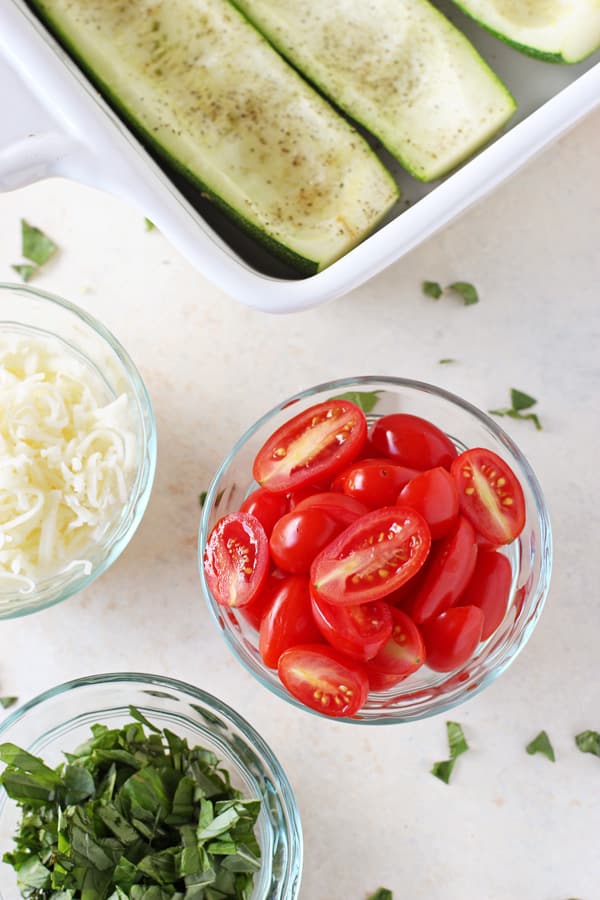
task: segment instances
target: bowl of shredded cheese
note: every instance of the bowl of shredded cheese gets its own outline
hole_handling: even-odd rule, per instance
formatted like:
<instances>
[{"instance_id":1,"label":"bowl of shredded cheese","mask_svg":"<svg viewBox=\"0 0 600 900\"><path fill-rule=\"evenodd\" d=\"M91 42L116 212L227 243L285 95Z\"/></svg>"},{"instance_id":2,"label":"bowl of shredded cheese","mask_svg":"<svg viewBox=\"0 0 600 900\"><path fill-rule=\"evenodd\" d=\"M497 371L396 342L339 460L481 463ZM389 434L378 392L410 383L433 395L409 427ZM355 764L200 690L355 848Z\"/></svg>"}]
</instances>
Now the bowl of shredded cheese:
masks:
<instances>
[{"instance_id":1,"label":"bowl of shredded cheese","mask_svg":"<svg viewBox=\"0 0 600 900\"><path fill-rule=\"evenodd\" d=\"M156 463L156 433L150 401L142 379L126 351L97 320L67 301L28 287L0 283L0 619L23 615L57 603L86 586L115 560L127 544L139 524L150 495Z\"/></svg>"}]
</instances>

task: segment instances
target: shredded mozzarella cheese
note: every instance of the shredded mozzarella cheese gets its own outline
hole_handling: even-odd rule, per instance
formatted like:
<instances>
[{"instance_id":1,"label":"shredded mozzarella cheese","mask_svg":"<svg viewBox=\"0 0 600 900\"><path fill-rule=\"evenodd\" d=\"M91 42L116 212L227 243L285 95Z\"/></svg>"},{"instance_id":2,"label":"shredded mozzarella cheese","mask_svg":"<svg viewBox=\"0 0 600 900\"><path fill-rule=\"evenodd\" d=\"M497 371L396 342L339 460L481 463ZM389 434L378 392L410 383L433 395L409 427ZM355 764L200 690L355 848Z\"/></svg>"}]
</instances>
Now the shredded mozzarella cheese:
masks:
<instances>
[{"instance_id":1,"label":"shredded mozzarella cheese","mask_svg":"<svg viewBox=\"0 0 600 900\"><path fill-rule=\"evenodd\" d=\"M83 359L54 338L0 330L0 590L32 591L39 582L62 573L77 565L91 572L91 558L115 523L127 501L136 470L137 444L132 414L125 393L115 398L97 373Z\"/></svg>"}]
</instances>

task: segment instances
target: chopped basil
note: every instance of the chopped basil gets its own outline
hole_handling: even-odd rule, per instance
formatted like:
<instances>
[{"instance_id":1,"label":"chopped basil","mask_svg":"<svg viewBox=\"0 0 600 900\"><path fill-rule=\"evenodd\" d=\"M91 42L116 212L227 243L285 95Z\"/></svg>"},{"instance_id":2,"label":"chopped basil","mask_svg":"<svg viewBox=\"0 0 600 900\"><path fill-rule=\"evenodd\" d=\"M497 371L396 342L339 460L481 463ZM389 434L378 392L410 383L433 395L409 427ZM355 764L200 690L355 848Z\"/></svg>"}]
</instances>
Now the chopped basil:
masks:
<instances>
[{"instance_id":1,"label":"chopped basil","mask_svg":"<svg viewBox=\"0 0 600 900\"><path fill-rule=\"evenodd\" d=\"M456 359L452 358L442 358L438 360L439 365L444 365L451 364L456 362Z\"/></svg>"},{"instance_id":2,"label":"chopped basil","mask_svg":"<svg viewBox=\"0 0 600 900\"><path fill-rule=\"evenodd\" d=\"M424 295L431 297L436 300L440 298L443 292L441 285L437 282L427 280L422 282L422 291Z\"/></svg>"},{"instance_id":3,"label":"chopped basil","mask_svg":"<svg viewBox=\"0 0 600 900\"><path fill-rule=\"evenodd\" d=\"M448 289L458 293L463 299L465 305L473 305L479 302L479 298L478 293L474 285L468 282L458 281L448 285Z\"/></svg>"},{"instance_id":4,"label":"chopped basil","mask_svg":"<svg viewBox=\"0 0 600 900\"><path fill-rule=\"evenodd\" d=\"M347 400L353 403L360 408L363 412L368 413L372 411L379 401L379 395L383 391L377 390L372 392L350 391L331 399Z\"/></svg>"},{"instance_id":5,"label":"chopped basil","mask_svg":"<svg viewBox=\"0 0 600 900\"><path fill-rule=\"evenodd\" d=\"M29 224L25 219L21 219L22 255L33 264L18 264L11 267L17 272L24 282L28 282L38 270L56 254L58 247L53 240L36 227Z\"/></svg>"},{"instance_id":6,"label":"chopped basil","mask_svg":"<svg viewBox=\"0 0 600 900\"><path fill-rule=\"evenodd\" d=\"M25 263L26 264L18 264L12 265L12 269L21 277L22 281L26 283L30 281L33 276L38 270L39 266Z\"/></svg>"},{"instance_id":7,"label":"chopped basil","mask_svg":"<svg viewBox=\"0 0 600 900\"><path fill-rule=\"evenodd\" d=\"M147 232L155 230L156 226L155 225L149 218L145 217L144 221L145 223L145 229Z\"/></svg>"},{"instance_id":8,"label":"chopped basil","mask_svg":"<svg viewBox=\"0 0 600 900\"><path fill-rule=\"evenodd\" d=\"M19 697L13 696L6 696L4 697L0 697L0 705L3 709L7 709L13 706L17 701Z\"/></svg>"},{"instance_id":9,"label":"chopped basil","mask_svg":"<svg viewBox=\"0 0 600 900\"><path fill-rule=\"evenodd\" d=\"M215 498L215 508L218 508L222 500L225 493L225 489L222 489L222 490L218 492Z\"/></svg>"},{"instance_id":10,"label":"chopped basil","mask_svg":"<svg viewBox=\"0 0 600 900\"><path fill-rule=\"evenodd\" d=\"M592 730L587 730L576 735L575 740L576 745L581 752L593 754L600 757L600 733Z\"/></svg>"},{"instance_id":11,"label":"chopped basil","mask_svg":"<svg viewBox=\"0 0 600 900\"><path fill-rule=\"evenodd\" d=\"M450 759L434 763L431 770L432 774L447 784L448 784L458 756L468 751L469 747L463 732L462 727L459 723L448 721L446 723L447 733L450 755Z\"/></svg>"},{"instance_id":12,"label":"chopped basil","mask_svg":"<svg viewBox=\"0 0 600 900\"><path fill-rule=\"evenodd\" d=\"M254 876L260 867L260 849L254 830L260 810L260 800L246 799L231 786L229 775L212 751L193 746L169 730L159 730L135 708L130 708L132 720L119 729L93 724L89 740L65 756L67 761L52 769L40 759L11 744L0 744L0 761L6 764L0 780L8 795L21 807L22 816L13 850L4 854L3 861L14 867L22 896L30 898L52 897L58 900L80 897L90 900L181 900L185 898L248 900L252 894Z\"/></svg>"},{"instance_id":13,"label":"chopped basil","mask_svg":"<svg viewBox=\"0 0 600 900\"><path fill-rule=\"evenodd\" d=\"M392 891L386 888L379 888L371 895L366 900L393 900L393 896Z\"/></svg>"},{"instance_id":14,"label":"chopped basil","mask_svg":"<svg viewBox=\"0 0 600 900\"><path fill-rule=\"evenodd\" d=\"M491 415L502 417L506 416L511 418L523 420L529 420L533 422L537 430L542 431L542 425L537 414L531 412L527 413L523 411L530 409L537 404L537 400L524 392L511 388L510 394L511 398L511 407L488 410Z\"/></svg>"},{"instance_id":15,"label":"chopped basil","mask_svg":"<svg viewBox=\"0 0 600 900\"><path fill-rule=\"evenodd\" d=\"M199 495L199 503L201 509L204 505L206 500L207 495L207 491L202 491Z\"/></svg>"},{"instance_id":16,"label":"chopped basil","mask_svg":"<svg viewBox=\"0 0 600 900\"><path fill-rule=\"evenodd\" d=\"M550 761L555 762L555 755L553 747L546 731L542 730L534 739L527 744L526 748L526 752L531 755L539 753L547 757Z\"/></svg>"}]
</instances>

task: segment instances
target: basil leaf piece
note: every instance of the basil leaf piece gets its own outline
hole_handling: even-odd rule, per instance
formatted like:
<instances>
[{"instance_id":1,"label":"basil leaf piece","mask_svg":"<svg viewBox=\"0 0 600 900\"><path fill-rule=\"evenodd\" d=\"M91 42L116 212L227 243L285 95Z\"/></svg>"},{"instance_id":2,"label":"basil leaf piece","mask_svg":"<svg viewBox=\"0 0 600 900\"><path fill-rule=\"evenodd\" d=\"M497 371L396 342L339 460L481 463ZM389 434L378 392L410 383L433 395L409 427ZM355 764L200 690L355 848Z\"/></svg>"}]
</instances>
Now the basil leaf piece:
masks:
<instances>
[{"instance_id":1,"label":"basil leaf piece","mask_svg":"<svg viewBox=\"0 0 600 900\"><path fill-rule=\"evenodd\" d=\"M450 759L443 761L437 762L432 766L431 773L446 784L449 784L450 778L455 765L456 759Z\"/></svg>"},{"instance_id":2,"label":"basil leaf piece","mask_svg":"<svg viewBox=\"0 0 600 900\"><path fill-rule=\"evenodd\" d=\"M587 730L576 735L575 740L576 745L581 752L590 753L599 757L600 757L600 733L592 730Z\"/></svg>"},{"instance_id":3,"label":"basil leaf piece","mask_svg":"<svg viewBox=\"0 0 600 900\"><path fill-rule=\"evenodd\" d=\"M543 430L541 422L537 414L531 412L527 413L523 411L529 409L538 403L536 399L525 393L511 387L511 407L488 410L489 414L501 417L507 416L514 419L531 420L538 431Z\"/></svg>"},{"instance_id":4,"label":"basil leaf piece","mask_svg":"<svg viewBox=\"0 0 600 900\"><path fill-rule=\"evenodd\" d=\"M537 401L536 399L525 393L512 387L510 392L512 409L519 411L531 408L532 406L536 405Z\"/></svg>"},{"instance_id":5,"label":"basil leaf piece","mask_svg":"<svg viewBox=\"0 0 600 900\"><path fill-rule=\"evenodd\" d=\"M7 709L11 707L18 701L18 697L14 696L6 696L4 697L0 697L0 705L3 709Z\"/></svg>"},{"instance_id":6,"label":"basil leaf piece","mask_svg":"<svg viewBox=\"0 0 600 900\"><path fill-rule=\"evenodd\" d=\"M441 780L448 785L454 768L457 757L469 750L468 744L464 735L462 727L459 723L447 721L446 726L450 755L450 759L434 763L430 773Z\"/></svg>"},{"instance_id":7,"label":"basil leaf piece","mask_svg":"<svg viewBox=\"0 0 600 900\"><path fill-rule=\"evenodd\" d=\"M367 900L393 900L393 896L392 891L386 888L380 888L367 898Z\"/></svg>"},{"instance_id":8,"label":"basil leaf piece","mask_svg":"<svg viewBox=\"0 0 600 900\"><path fill-rule=\"evenodd\" d=\"M456 359L452 358L442 358L438 360L439 365L444 365L451 364L456 362Z\"/></svg>"},{"instance_id":9,"label":"basil leaf piece","mask_svg":"<svg viewBox=\"0 0 600 900\"><path fill-rule=\"evenodd\" d=\"M27 259L38 265L36 266L42 266L52 258L58 250L58 246L46 235L38 228L29 224L25 219L21 219L22 247L22 255Z\"/></svg>"},{"instance_id":10,"label":"basil leaf piece","mask_svg":"<svg viewBox=\"0 0 600 900\"><path fill-rule=\"evenodd\" d=\"M527 744L526 751L529 755L533 755L539 753L543 755L552 762L555 762L555 753L547 733L545 730L542 730L534 739Z\"/></svg>"},{"instance_id":11,"label":"basil leaf piece","mask_svg":"<svg viewBox=\"0 0 600 900\"><path fill-rule=\"evenodd\" d=\"M350 391L342 394L330 399L345 400L352 402L362 410L366 414L372 411L378 403L381 390L371 391L373 392Z\"/></svg>"},{"instance_id":12,"label":"basil leaf piece","mask_svg":"<svg viewBox=\"0 0 600 900\"><path fill-rule=\"evenodd\" d=\"M145 225L145 230L148 232L152 231L156 229L155 225L149 218L145 217L144 219Z\"/></svg>"},{"instance_id":13,"label":"basil leaf piece","mask_svg":"<svg viewBox=\"0 0 600 900\"><path fill-rule=\"evenodd\" d=\"M199 495L199 503L201 509L204 506L206 499L208 491L202 491Z\"/></svg>"},{"instance_id":14,"label":"basil leaf piece","mask_svg":"<svg viewBox=\"0 0 600 900\"><path fill-rule=\"evenodd\" d=\"M448 289L454 291L462 297L466 306L473 305L479 302L479 298L478 293L474 285L468 282L458 281L448 285Z\"/></svg>"},{"instance_id":15,"label":"basil leaf piece","mask_svg":"<svg viewBox=\"0 0 600 900\"><path fill-rule=\"evenodd\" d=\"M15 264L10 267L21 277L22 281L26 283L30 281L33 276L35 275L39 268L39 266L30 264Z\"/></svg>"},{"instance_id":16,"label":"basil leaf piece","mask_svg":"<svg viewBox=\"0 0 600 900\"><path fill-rule=\"evenodd\" d=\"M422 290L423 294L437 300L440 298L443 292L441 285L437 282L427 280L422 282Z\"/></svg>"}]
</instances>

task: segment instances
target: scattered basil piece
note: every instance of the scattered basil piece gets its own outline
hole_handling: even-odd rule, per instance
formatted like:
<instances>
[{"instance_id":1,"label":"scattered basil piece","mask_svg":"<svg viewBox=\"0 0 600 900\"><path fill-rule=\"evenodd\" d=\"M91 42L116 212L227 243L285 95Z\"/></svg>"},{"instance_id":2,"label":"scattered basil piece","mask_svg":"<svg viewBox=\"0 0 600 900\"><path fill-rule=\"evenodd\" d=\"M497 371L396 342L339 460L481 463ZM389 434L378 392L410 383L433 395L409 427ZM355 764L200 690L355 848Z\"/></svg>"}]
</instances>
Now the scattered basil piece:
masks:
<instances>
[{"instance_id":1,"label":"scattered basil piece","mask_svg":"<svg viewBox=\"0 0 600 900\"><path fill-rule=\"evenodd\" d=\"M155 225L149 218L145 217L144 221L145 223L145 230L148 232L155 230L156 226Z\"/></svg>"},{"instance_id":2,"label":"scattered basil piece","mask_svg":"<svg viewBox=\"0 0 600 900\"><path fill-rule=\"evenodd\" d=\"M542 730L534 739L527 744L526 751L529 755L533 755L539 753L547 757L551 762L555 762L555 755L553 747L546 731Z\"/></svg>"},{"instance_id":3,"label":"scattered basil piece","mask_svg":"<svg viewBox=\"0 0 600 900\"><path fill-rule=\"evenodd\" d=\"M451 364L456 362L456 359L452 358L442 358L438 360L438 364L444 365Z\"/></svg>"},{"instance_id":4,"label":"scattered basil piece","mask_svg":"<svg viewBox=\"0 0 600 900\"><path fill-rule=\"evenodd\" d=\"M225 489L221 489L223 490L219 491L215 498L215 508L218 508L220 504L225 493Z\"/></svg>"},{"instance_id":5,"label":"scattered basil piece","mask_svg":"<svg viewBox=\"0 0 600 900\"><path fill-rule=\"evenodd\" d=\"M25 219L21 219L22 245L22 255L27 259L40 266L44 265L58 250L58 246L46 235L38 228L29 224Z\"/></svg>"},{"instance_id":6,"label":"scattered basil piece","mask_svg":"<svg viewBox=\"0 0 600 900\"><path fill-rule=\"evenodd\" d=\"M531 408L538 403L536 399L525 393L511 387L511 407L489 410L487 411L492 415L502 417L506 416L511 418L532 421L538 431L544 430L537 414L531 412L527 413L523 411Z\"/></svg>"},{"instance_id":7,"label":"scattered basil piece","mask_svg":"<svg viewBox=\"0 0 600 900\"><path fill-rule=\"evenodd\" d=\"M437 300L440 298L443 292L441 285L437 282L427 280L422 282L422 290L423 294Z\"/></svg>"},{"instance_id":8,"label":"scattered basil piece","mask_svg":"<svg viewBox=\"0 0 600 900\"><path fill-rule=\"evenodd\" d=\"M431 773L445 783L448 784L458 756L468 751L469 747L460 724L455 722L446 721L447 734L450 754L450 759L443 761L434 763Z\"/></svg>"},{"instance_id":9,"label":"scattered basil piece","mask_svg":"<svg viewBox=\"0 0 600 900\"><path fill-rule=\"evenodd\" d=\"M4 697L0 697L0 705L3 709L7 709L13 706L17 701L19 697L13 696L6 696Z\"/></svg>"},{"instance_id":10,"label":"scattered basil piece","mask_svg":"<svg viewBox=\"0 0 600 900\"><path fill-rule=\"evenodd\" d=\"M600 757L600 733L592 730L587 730L576 735L575 740L576 745L581 752L593 754Z\"/></svg>"},{"instance_id":11,"label":"scattered basil piece","mask_svg":"<svg viewBox=\"0 0 600 900\"><path fill-rule=\"evenodd\" d=\"M12 265L12 269L21 277L22 281L26 283L30 281L33 276L38 270L40 266L29 264L16 264Z\"/></svg>"},{"instance_id":12,"label":"scattered basil piece","mask_svg":"<svg viewBox=\"0 0 600 900\"><path fill-rule=\"evenodd\" d=\"M201 509L204 505L206 500L207 495L207 491L202 491L199 495L199 503Z\"/></svg>"},{"instance_id":13,"label":"scattered basil piece","mask_svg":"<svg viewBox=\"0 0 600 900\"><path fill-rule=\"evenodd\" d=\"M366 414L372 411L378 403L381 390L371 391L373 392L350 391L330 399L347 400L353 403L361 409Z\"/></svg>"},{"instance_id":14,"label":"scattered basil piece","mask_svg":"<svg viewBox=\"0 0 600 900\"><path fill-rule=\"evenodd\" d=\"M129 707L132 720L119 729L100 724L92 725L90 739L66 756L66 762L51 770L41 759L11 744L0 744L0 761L6 764L0 780L9 796L21 807L22 816L13 851L5 852L3 860L15 869L22 897L33 899L73 900L76 896L88 900L228 900L248 900L252 894L254 876L260 867L260 849L254 830L260 810L259 800L245 799L231 785L229 775L212 752L201 747L190 748L187 741L167 729L159 730L137 708Z\"/></svg>"},{"instance_id":15,"label":"scattered basil piece","mask_svg":"<svg viewBox=\"0 0 600 900\"><path fill-rule=\"evenodd\" d=\"M473 305L479 302L479 298L478 293L474 285L468 282L458 281L448 285L448 289L452 290L459 294L463 299L465 305Z\"/></svg>"},{"instance_id":16,"label":"scattered basil piece","mask_svg":"<svg viewBox=\"0 0 600 900\"><path fill-rule=\"evenodd\" d=\"M386 888L380 888L367 898L367 900L393 900L393 896L392 891Z\"/></svg>"}]
</instances>

